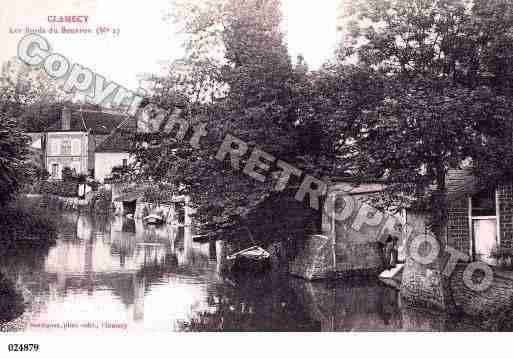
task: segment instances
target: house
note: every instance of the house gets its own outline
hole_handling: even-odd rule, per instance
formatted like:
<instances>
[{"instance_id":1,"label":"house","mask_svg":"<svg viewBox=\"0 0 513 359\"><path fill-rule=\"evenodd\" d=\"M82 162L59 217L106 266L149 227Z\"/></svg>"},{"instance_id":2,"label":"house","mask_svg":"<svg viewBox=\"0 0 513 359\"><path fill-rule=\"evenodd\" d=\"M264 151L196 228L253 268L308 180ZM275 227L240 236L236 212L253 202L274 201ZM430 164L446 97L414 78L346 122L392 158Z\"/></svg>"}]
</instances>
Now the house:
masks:
<instances>
[{"instance_id":1,"label":"house","mask_svg":"<svg viewBox=\"0 0 513 359\"><path fill-rule=\"evenodd\" d=\"M118 114L92 110L78 111L72 111L68 106L62 106L59 118L51 119L47 122L52 123L43 134L42 139L43 161L43 166L50 174L50 179L54 180L58 180L62 179L62 172L63 168L68 167L78 174L95 175L95 153L96 147L109 137L119 127L127 122L126 117Z\"/></svg>"},{"instance_id":2,"label":"house","mask_svg":"<svg viewBox=\"0 0 513 359\"><path fill-rule=\"evenodd\" d=\"M94 157L94 170L96 179L103 182L110 174L114 167L122 166L126 166L130 163L132 159L129 153L130 139L128 135L120 130L117 130L112 134L96 146Z\"/></svg>"},{"instance_id":3,"label":"house","mask_svg":"<svg viewBox=\"0 0 513 359\"><path fill-rule=\"evenodd\" d=\"M463 253L468 254L471 260L479 260L495 265L492 255L494 250L508 250L513 249L513 184L509 183L502 184L492 189L482 188L478 184L470 169L452 170L448 173L446 183L449 203L446 236L447 244Z\"/></svg>"}]
</instances>

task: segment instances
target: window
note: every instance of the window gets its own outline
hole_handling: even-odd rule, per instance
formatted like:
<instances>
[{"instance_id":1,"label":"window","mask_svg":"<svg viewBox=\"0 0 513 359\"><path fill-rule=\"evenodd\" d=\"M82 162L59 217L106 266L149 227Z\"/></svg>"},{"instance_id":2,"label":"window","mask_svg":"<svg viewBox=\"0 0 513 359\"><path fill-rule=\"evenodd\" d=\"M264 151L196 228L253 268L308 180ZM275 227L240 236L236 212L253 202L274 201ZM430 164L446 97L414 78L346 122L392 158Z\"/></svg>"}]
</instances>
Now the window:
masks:
<instances>
[{"instance_id":1,"label":"window","mask_svg":"<svg viewBox=\"0 0 513 359\"><path fill-rule=\"evenodd\" d=\"M472 197L472 217L492 216L496 216L496 207L495 192L492 190L488 190L486 191L482 191L473 196Z\"/></svg>"},{"instance_id":2,"label":"window","mask_svg":"<svg viewBox=\"0 0 513 359\"><path fill-rule=\"evenodd\" d=\"M54 163L54 164L51 165L51 174L52 178L59 178L59 165Z\"/></svg>"},{"instance_id":3,"label":"window","mask_svg":"<svg viewBox=\"0 0 513 359\"><path fill-rule=\"evenodd\" d=\"M127 166L127 159L123 159L122 162L122 166L125 167Z\"/></svg>"},{"instance_id":4,"label":"window","mask_svg":"<svg viewBox=\"0 0 513 359\"><path fill-rule=\"evenodd\" d=\"M471 245L472 246L474 259L477 259L493 265L494 263L492 256L493 251L499 246L499 236L497 215L498 211L496 204L495 190L485 190L473 195L470 202L471 208L472 234L473 241Z\"/></svg>"},{"instance_id":5,"label":"window","mask_svg":"<svg viewBox=\"0 0 513 359\"><path fill-rule=\"evenodd\" d=\"M71 155L72 148L70 140L63 140L61 144L61 154L66 155Z\"/></svg>"}]
</instances>

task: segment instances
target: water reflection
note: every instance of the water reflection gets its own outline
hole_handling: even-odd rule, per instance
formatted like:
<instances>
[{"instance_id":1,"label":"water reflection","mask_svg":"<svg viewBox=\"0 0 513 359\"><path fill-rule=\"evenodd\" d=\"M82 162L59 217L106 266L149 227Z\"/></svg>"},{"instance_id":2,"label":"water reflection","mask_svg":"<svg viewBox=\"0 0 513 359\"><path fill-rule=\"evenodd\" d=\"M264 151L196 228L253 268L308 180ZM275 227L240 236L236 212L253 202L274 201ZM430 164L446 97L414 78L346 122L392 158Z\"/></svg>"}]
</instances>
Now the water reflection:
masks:
<instances>
[{"instance_id":1,"label":"water reflection","mask_svg":"<svg viewBox=\"0 0 513 359\"><path fill-rule=\"evenodd\" d=\"M462 326L454 328L454 321L409 309L401 309L397 291L372 280L347 280L334 283L312 283L290 277L278 271L255 277L233 277L224 272L224 258L232 249L221 241L200 244L193 241L191 229L166 226L145 226L142 222L120 217L110 219L68 214L62 217L56 246L38 253L23 251L14 256L0 255L0 272L4 272L19 297L11 303L13 316L7 318L9 330L88 330L92 328L106 330L249 331L314 331L379 330L461 330ZM22 311L21 302L25 302L23 315L12 321ZM469 324L468 330L479 328Z\"/></svg>"}]
</instances>

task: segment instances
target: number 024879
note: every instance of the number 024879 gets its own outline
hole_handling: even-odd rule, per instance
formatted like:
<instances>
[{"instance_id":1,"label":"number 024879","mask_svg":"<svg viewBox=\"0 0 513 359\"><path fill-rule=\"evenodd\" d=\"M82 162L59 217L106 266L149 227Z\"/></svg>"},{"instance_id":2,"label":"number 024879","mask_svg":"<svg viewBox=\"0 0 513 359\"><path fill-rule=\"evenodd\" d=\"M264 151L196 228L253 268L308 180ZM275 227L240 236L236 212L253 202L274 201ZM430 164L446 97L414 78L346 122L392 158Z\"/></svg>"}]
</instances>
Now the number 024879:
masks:
<instances>
[{"instance_id":1,"label":"number 024879","mask_svg":"<svg viewBox=\"0 0 513 359\"><path fill-rule=\"evenodd\" d=\"M8 351L11 352L25 352L30 351L37 352L39 349L39 344L9 344L8 347Z\"/></svg>"}]
</instances>

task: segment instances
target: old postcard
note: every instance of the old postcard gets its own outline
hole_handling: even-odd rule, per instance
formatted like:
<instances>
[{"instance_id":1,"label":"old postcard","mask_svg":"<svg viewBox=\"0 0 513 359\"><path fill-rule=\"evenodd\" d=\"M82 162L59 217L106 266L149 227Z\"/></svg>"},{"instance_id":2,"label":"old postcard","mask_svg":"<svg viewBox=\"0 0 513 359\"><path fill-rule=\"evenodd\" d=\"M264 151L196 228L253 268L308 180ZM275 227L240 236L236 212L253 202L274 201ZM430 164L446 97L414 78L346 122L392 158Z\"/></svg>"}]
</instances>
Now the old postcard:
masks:
<instances>
[{"instance_id":1,"label":"old postcard","mask_svg":"<svg viewBox=\"0 0 513 359\"><path fill-rule=\"evenodd\" d=\"M132 338L169 334L172 341L206 350L212 345L225 350L220 355L262 355L281 343L276 334L266 343L253 332L289 332L284 356L305 345L304 355L329 355L342 341L375 350L373 356L403 352L404 335L393 344L383 332L422 332L411 339L425 341L430 332L481 333L464 346L474 352L496 347L497 333L484 342L482 332L507 332L513 330L513 126L513 3L509 0L165 0L128 2L120 0L3 0L0 23L0 321L1 352L13 357L31 352L50 356L56 343L45 346L45 336L76 348L104 353L101 335L128 339L118 347L156 350L166 344ZM216 332L221 341L234 331L237 339L200 345L202 335L192 339L181 332ZM379 332L352 339L345 333L319 335L314 332ZM413 344L412 355L426 354Z\"/></svg>"}]
</instances>

